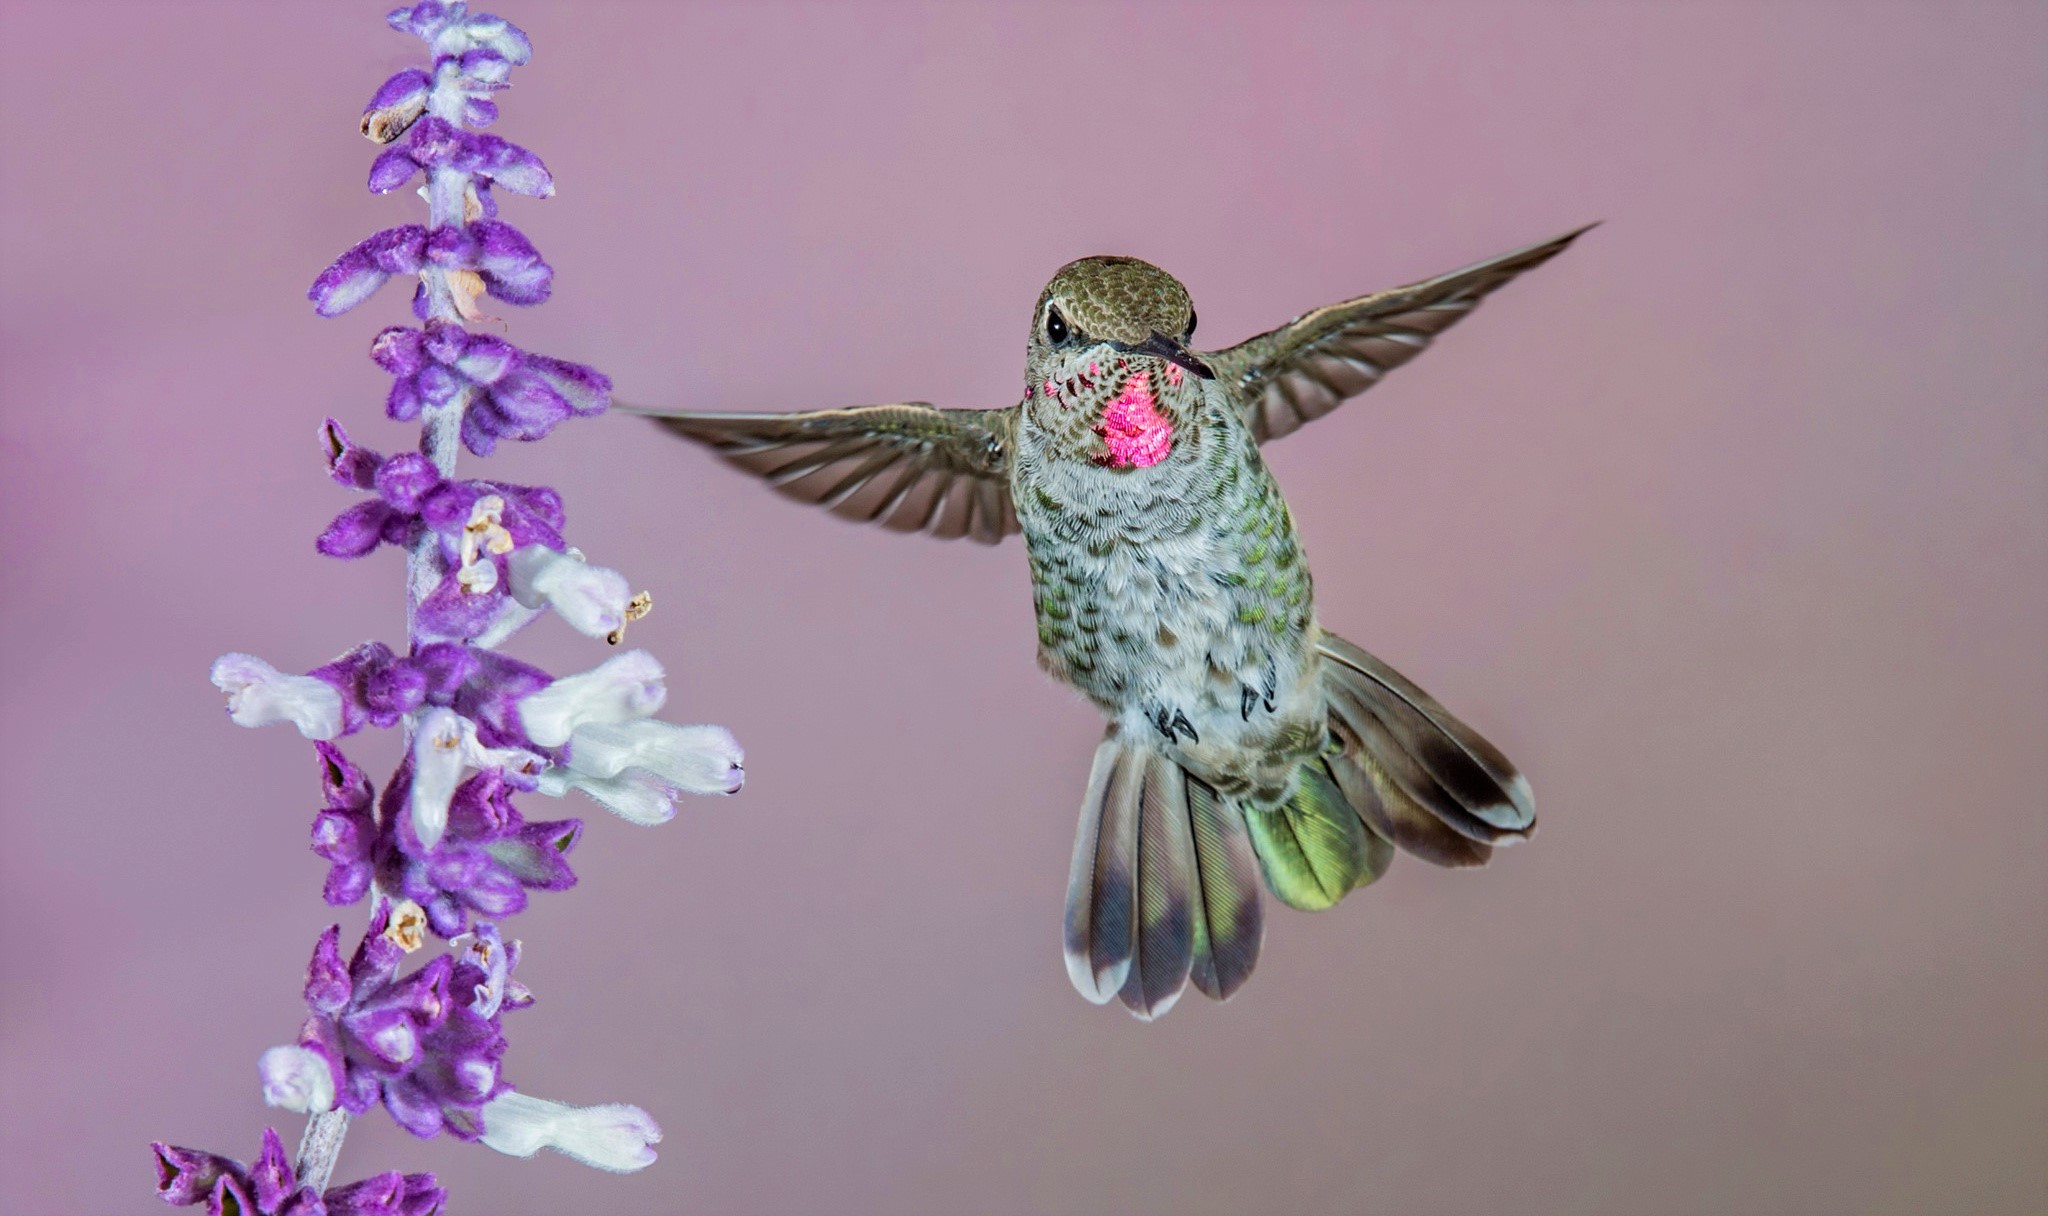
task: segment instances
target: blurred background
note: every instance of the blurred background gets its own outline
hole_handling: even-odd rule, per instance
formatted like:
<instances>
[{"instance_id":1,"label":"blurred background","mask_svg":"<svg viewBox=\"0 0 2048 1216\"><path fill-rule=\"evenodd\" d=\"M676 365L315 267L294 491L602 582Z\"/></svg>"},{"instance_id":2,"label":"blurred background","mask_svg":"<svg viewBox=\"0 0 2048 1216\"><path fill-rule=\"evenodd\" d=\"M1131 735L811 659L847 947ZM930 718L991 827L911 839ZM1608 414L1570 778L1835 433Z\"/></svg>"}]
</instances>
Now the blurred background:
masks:
<instances>
[{"instance_id":1,"label":"blurred background","mask_svg":"<svg viewBox=\"0 0 2048 1216\"><path fill-rule=\"evenodd\" d=\"M1190 285L1207 345L1224 345L1321 303L1435 274L1599 218L1607 225L1508 289L1379 389L1268 452L1305 535L1325 622L1401 667L1505 748L1534 780L1544 830L1476 875L1403 860L1381 885L1318 917L1275 911L1256 980L1223 1007L1192 996L1154 1026L1076 997L1059 960L1061 896L1097 715L1038 673L1022 554L858 529L791 503L626 416L583 421L464 469L562 489L575 542L656 597L633 637L670 668L672 719L727 723L748 747L748 788L642 830L586 805L579 886L516 919L538 1005L511 1021L506 1076L530 1093L646 1105L667 1129L659 1165L626 1178L358 1122L336 1176L432 1168L466 1213L2033 1212L2048 1210L2048 823L2038 760L2048 726L2047 13L2039 4L633 5L504 0L537 47L494 129L545 156L561 193L505 207L558 269L553 303L508 317L514 342L605 369L627 399L770 411L914 398L967 406L1015 400L1032 300L1057 265L1094 251L1145 256ZM326 322L303 299L314 273L363 234L422 215L415 198L368 196L360 105L420 48L352 2L0 6L0 817L0 1210L150 1213L152 1138L252 1156L265 1123L255 1055L296 1032L302 965L329 913L305 833L319 798L310 748L288 729L233 728L206 671L228 649L303 671L363 639L401 634L401 559L321 560L310 539L350 498L323 477L313 431L327 413L387 451L413 432L384 420L369 336L407 316L402 288ZM586 668L603 648L543 620L511 648L557 673ZM350 754L388 772L390 742L356 737Z\"/></svg>"}]
</instances>

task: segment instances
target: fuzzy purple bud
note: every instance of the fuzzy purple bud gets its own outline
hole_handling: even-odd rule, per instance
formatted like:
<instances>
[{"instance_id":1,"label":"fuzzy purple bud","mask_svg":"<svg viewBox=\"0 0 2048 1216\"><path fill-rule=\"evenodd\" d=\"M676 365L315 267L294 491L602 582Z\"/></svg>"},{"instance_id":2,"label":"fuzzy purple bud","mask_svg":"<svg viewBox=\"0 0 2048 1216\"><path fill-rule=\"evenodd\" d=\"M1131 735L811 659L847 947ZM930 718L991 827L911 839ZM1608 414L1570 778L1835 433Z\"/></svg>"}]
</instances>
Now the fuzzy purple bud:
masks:
<instances>
[{"instance_id":1,"label":"fuzzy purple bud","mask_svg":"<svg viewBox=\"0 0 2048 1216\"><path fill-rule=\"evenodd\" d=\"M304 996L306 1004L317 1013L331 1015L338 1013L347 1005L352 992L352 985L338 946L340 927L332 924L318 941L308 967Z\"/></svg>"},{"instance_id":2,"label":"fuzzy purple bud","mask_svg":"<svg viewBox=\"0 0 2048 1216\"><path fill-rule=\"evenodd\" d=\"M433 80L427 72L418 68L408 68L390 77L379 88L365 108L361 124L362 134L378 143L387 144L399 138L425 110Z\"/></svg>"},{"instance_id":3,"label":"fuzzy purple bud","mask_svg":"<svg viewBox=\"0 0 2048 1216\"><path fill-rule=\"evenodd\" d=\"M340 315L365 300L395 274L418 272L426 262L427 232L421 225L407 225L383 230L351 248L321 272L307 293L320 316L331 317Z\"/></svg>"}]
</instances>

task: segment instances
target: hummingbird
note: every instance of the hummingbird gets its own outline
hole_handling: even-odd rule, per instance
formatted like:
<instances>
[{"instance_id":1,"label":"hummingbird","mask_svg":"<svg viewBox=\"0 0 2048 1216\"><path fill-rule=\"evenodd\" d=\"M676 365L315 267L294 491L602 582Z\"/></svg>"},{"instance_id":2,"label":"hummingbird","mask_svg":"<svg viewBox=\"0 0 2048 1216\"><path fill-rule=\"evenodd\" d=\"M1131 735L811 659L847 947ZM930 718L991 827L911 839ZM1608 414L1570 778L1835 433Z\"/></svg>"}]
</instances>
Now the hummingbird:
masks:
<instances>
[{"instance_id":1,"label":"hummingbird","mask_svg":"<svg viewBox=\"0 0 2048 1216\"><path fill-rule=\"evenodd\" d=\"M1265 933L1260 884L1294 909L1323 910L1384 874L1398 848L1448 868L1485 865L1495 846L1528 838L1536 824L1531 786L1500 751L1391 666L1323 627L1295 522L1260 450L1379 382L1507 282L1559 254L1590 226L1414 284L1325 306L1228 348L1193 350L1196 315L1188 290L1168 272L1135 257L1089 256L1058 269L1033 308L1022 399L999 409L959 409L909 402L793 413L723 413L638 408L670 432L701 443L787 496L890 529L993 544L1020 533L1028 560L1042 669L1098 706L1107 720L1083 799L1065 906L1064 953L1072 985L1092 1003L1117 999L1144 1021L1166 1013L1189 985L1217 1001L1232 996L1253 972Z\"/></svg>"}]
</instances>

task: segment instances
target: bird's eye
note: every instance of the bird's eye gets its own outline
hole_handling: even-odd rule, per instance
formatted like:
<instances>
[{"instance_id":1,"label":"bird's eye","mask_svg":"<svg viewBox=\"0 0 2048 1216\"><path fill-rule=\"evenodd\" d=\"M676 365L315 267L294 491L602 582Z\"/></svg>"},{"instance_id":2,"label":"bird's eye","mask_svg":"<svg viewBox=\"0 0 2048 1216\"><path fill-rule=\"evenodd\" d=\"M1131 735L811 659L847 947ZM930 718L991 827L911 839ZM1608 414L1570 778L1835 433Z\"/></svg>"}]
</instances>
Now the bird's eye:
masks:
<instances>
[{"instance_id":1,"label":"bird's eye","mask_svg":"<svg viewBox=\"0 0 2048 1216\"><path fill-rule=\"evenodd\" d=\"M1056 306L1048 307L1045 324L1046 335L1049 342L1055 345L1065 343L1070 336L1069 327Z\"/></svg>"},{"instance_id":2,"label":"bird's eye","mask_svg":"<svg viewBox=\"0 0 2048 1216\"><path fill-rule=\"evenodd\" d=\"M1197 316L1191 305L1187 322L1183 336L1183 341L1191 339L1196 327L1197 321Z\"/></svg>"}]
</instances>

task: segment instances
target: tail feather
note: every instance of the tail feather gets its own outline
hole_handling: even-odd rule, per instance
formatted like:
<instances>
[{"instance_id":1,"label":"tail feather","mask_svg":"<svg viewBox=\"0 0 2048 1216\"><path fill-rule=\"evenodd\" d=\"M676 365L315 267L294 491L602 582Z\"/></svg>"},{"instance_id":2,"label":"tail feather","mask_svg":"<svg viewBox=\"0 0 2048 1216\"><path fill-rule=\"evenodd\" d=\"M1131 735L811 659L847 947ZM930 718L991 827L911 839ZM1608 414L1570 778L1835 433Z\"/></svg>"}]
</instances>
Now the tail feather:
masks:
<instances>
[{"instance_id":1,"label":"tail feather","mask_svg":"<svg viewBox=\"0 0 2048 1216\"><path fill-rule=\"evenodd\" d=\"M1348 891L1371 880L1372 857L1361 817L1351 808L1333 778L1320 763L1308 763L1298 770L1294 794L1289 801L1272 810L1253 808L1245 811L1250 834L1269 888L1279 899L1298 910L1317 911L1335 905Z\"/></svg>"},{"instance_id":2,"label":"tail feather","mask_svg":"<svg viewBox=\"0 0 2048 1216\"><path fill-rule=\"evenodd\" d=\"M1529 785L1499 751L1397 672L1343 639L1324 633L1319 644L1331 742L1323 755L1300 765L1288 800L1270 811L1222 796L1160 749L1127 742L1113 725L1097 750L1081 812L1066 904L1065 959L1074 987L1095 1004L1118 998L1137 1016L1150 1021L1170 1009L1190 982L1211 999L1228 999L1254 970L1264 937L1260 879L1282 901L1301 910L1326 909L1387 871L1397 847L1443 867L1484 866L1497 845L1532 835L1536 820Z\"/></svg>"},{"instance_id":3,"label":"tail feather","mask_svg":"<svg viewBox=\"0 0 2048 1216\"><path fill-rule=\"evenodd\" d=\"M1472 814L1463 801L1453 796L1401 741L1399 735L1386 725L1386 720L1350 695L1349 689L1329 692L1334 728L1345 745L1345 754L1372 780L1388 815L1401 820L1411 808L1427 817L1431 831L1448 830L1473 842L1489 844L1502 833Z\"/></svg>"},{"instance_id":4,"label":"tail feather","mask_svg":"<svg viewBox=\"0 0 2048 1216\"><path fill-rule=\"evenodd\" d=\"M1411 798L1476 840L1490 842L1530 835L1536 820L1530 785L1500 751L1410 681L1366 651L1334 635L1324 633L1318 646L1325 659L1325 684L1336 709L1353 708L1353 727L1385 735L1384 741L1366 741L1368 751L1386 758L1382 765Z\"/></svg>"},{"instance_id":5,"label":"tail feather","mask_svg":"<svg viewBox=\"0 0 2048 1216\"><path fill-rule=\"evenodd\" d=\"M1132 966L1117 996L1134 1015L1148 1021L1169 1011L1188 984L1193 960L1193 909L1198 896L1195 851L1188 814L1187 777L1178 765L1161 752L1147 751L1139 763L1141 771L1138 818L1136 926Z\"/></svg>"},{"instance_id":6,"label":"tail feather","mask_svg":"<svg viewBox=\"0 0 2048 1216\"><path fill-rule=\"evenodd\" d=\"M1192 981L1206 996L1219 1001L1227 999L1246 981L1256 964L1263 938L1263 909L1259 888L1258 866L1241 807L1218 796L1208 785L1189 777L1186 790L1199 892L1195 903Z\"/></svg>"},{"instance_id":7,"label":"tail feather","mask_svg":"<svg viewBox=\"0 0 2048 1216\"><path fill-rule=\"evenodd\" d=\"M1102 1005L1112 999L1127 980L1131 958L1131 921L1137 805L1135 784L1128 777L1125 751L1113 726L1097 750L1081 812L1067 898L1065 929L1065 959L1074 987L1091 1002Z\"/></svg>"},{"instance_id":8,"label":"tail feather","mask_svg":"<svg viewBox=\"0 0 2048 1216\"><path fill-rule=\"evenodd\" d=\"M1346 791L1348 801L1373 834L1433 864L1452 868L1484 866L1490 859L1493 847L1460 833L1407 797L1376 763L1372 755L1354 752L1330 758L1330 764Z\"/></svg>"},{"instance_id":9,"label":"tail feather","mask_svg":"<svg viewBox=\"0 0 2048 1216\"><path fill-rule=\"evenodd\" d=\"M1352 786L1346 786L1346 780L1355 778L1361 771L1353 765L1345 777L1339 777L1339 767L1344 758L1340 756L1325 756L1323 763L1325 770L1336 785L1345 803L1351 808L1361 821L1366 849L1365 865L1352 885L1354 890L1368 885L1384 874L1391 865L1396 849L1393 839L1363 812L1358 810L1359 802L1355 800ZM1367 781L1363 788L1371 789ZM1353 780L1353 785L1361 784Z\"/></svg>"},{"instance_id":10,"label":"tail feather","mask_svg":"<svg viewBox=\"0 0 2048 1216\"><path fill-rule=\"evenodd\" d=\"M1081 813L1067 899L1064 947L1069 977L1084 997L1098 1004L1118 997L1136 1016L1150 1021L1170 1009L1192 979L1199 989L1219 1001L1237 991L1255 966L1263 933L1256 864L1242 813L1160 751L1126 743L1113 726L1098 749Z\"/></svg>"}]
</instances>

